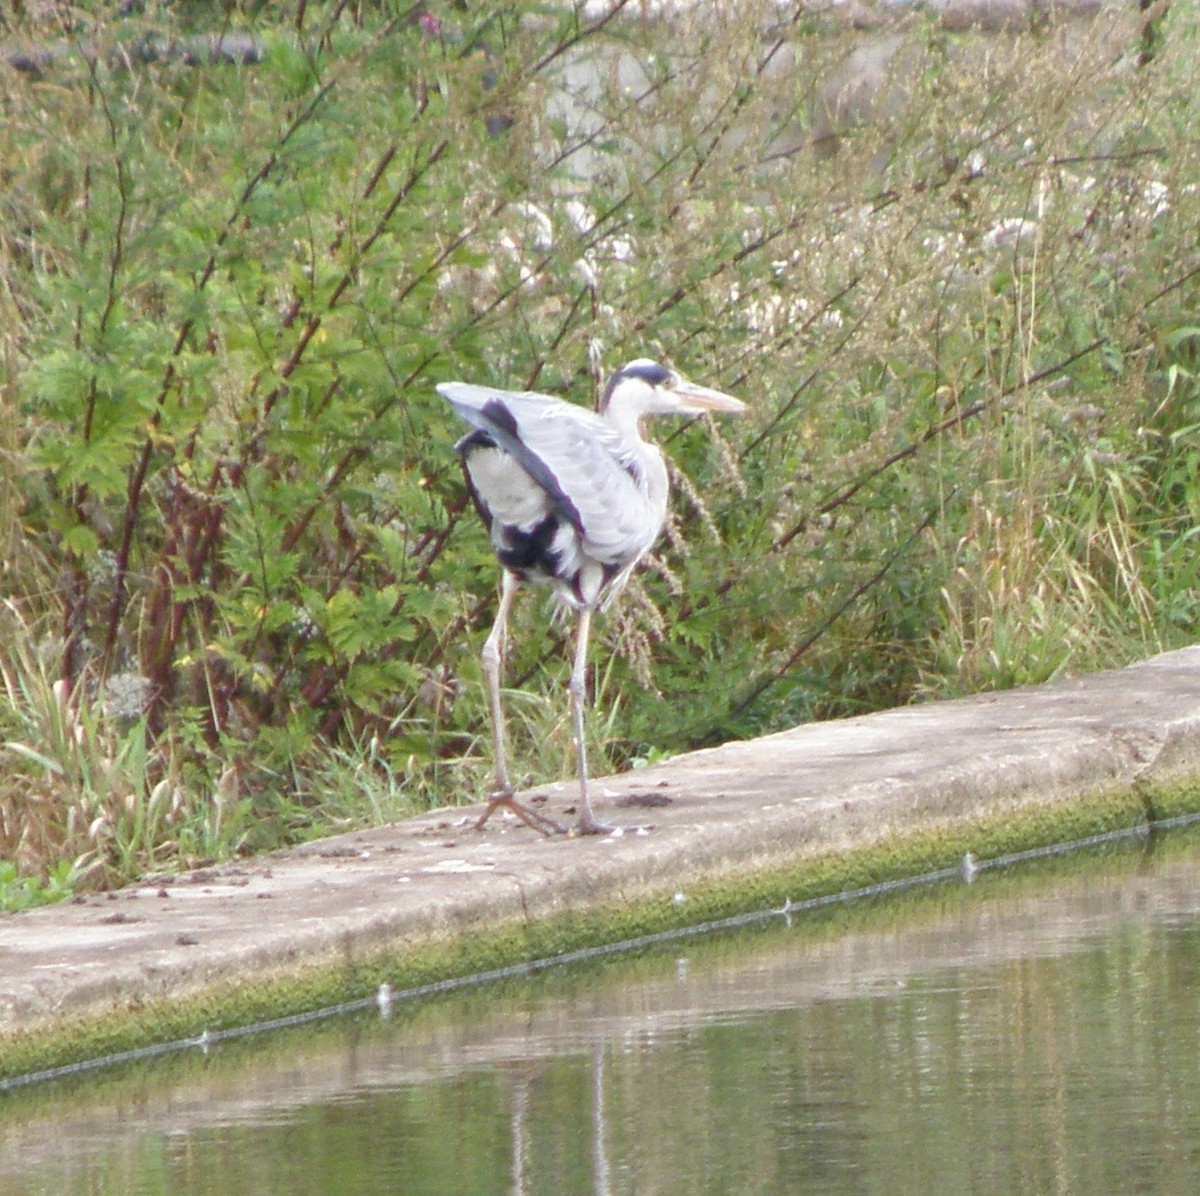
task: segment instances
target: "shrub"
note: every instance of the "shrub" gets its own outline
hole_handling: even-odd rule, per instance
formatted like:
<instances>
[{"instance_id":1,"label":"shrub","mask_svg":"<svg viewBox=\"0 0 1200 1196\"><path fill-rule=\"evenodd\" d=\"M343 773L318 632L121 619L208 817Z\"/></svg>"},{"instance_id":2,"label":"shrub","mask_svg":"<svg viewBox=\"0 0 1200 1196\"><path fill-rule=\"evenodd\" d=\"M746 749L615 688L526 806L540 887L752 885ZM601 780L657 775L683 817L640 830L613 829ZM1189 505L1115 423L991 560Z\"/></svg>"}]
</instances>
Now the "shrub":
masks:
<instances>
[{"instance_id":1,"label":"shrub","mask_svg":"<svg viewBox=\"0 0 1200 1196\"><path fill-rule=\"evenodd\" d=\"M612 764L821 717L1113 663L1191 638L1195 621L1196 246L1194 16L1172 11L1172 39L1145 40L1129 13L1020 31L951 33L922 18L867 43L879 87L859 124L847 93L809 86L865 52L861 34L751 1L657 21L624 11L513 5L492 13L339 3L223 6L221 28L251 39L258 64L191 63L160 48L209 30L209 6L74 7L75 25L10 29L55 50L39 75L6 74L2 132L4 485L0 513L12 631L4 649L7 752L0 846L35 871L67 858L103 877L293 837L342 819L379 818L476 795L488 772L476 651L494 599L494 567L450 450L459 430L431 387L452 376L589 397L624 359L651 353L751 402L754 415L738 429L681 427L669 434L678 497L664 546L605 626L617 658L597 668L598 734ZM528 691L514 756L568 771L562 636L529 597L517 617L510 681Z\"/></svg>"}]
</instances>

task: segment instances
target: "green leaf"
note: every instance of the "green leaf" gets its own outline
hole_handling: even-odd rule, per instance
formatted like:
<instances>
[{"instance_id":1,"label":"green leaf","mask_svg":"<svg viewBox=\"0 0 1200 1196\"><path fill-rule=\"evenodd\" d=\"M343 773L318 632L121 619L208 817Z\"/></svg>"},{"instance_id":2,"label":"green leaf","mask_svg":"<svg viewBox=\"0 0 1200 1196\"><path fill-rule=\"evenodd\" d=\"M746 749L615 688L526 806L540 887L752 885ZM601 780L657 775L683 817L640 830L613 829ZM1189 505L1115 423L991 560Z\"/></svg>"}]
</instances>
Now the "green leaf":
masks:
<instances>
[{"instance_id":1,"label":"green leaf","mask_svg":"<svg viewBox=\"0 0 1200 1196\"><path fill-rule=\"evenodd\" d=\"M67 552L77 557L84 558L91 557L99 547L99 541L94 531L85 525L80 524L68 530L63 537L63 545Z\"/></svg>"}]
</instances>

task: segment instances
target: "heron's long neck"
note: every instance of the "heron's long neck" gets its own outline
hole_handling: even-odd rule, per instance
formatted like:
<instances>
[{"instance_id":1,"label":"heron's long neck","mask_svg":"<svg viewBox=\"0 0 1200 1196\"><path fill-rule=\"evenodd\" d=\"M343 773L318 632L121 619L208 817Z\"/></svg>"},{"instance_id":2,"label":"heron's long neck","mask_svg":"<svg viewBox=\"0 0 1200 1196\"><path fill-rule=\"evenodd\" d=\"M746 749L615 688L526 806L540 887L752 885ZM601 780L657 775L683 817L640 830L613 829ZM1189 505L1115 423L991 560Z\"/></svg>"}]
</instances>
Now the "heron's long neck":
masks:
<instances>
[{"instance_id":1,"label":"heron's long neck","mask_svg":"<svg viewBox=\"0 0 1200 1196\"><path fill-rule=\"evenodd\" d=\"M658 446L640 440L638 451L643 463L646 498L660 521L665 518L669 495L669 476L664 456Z\"/></svg>"},{"instance_id":2,"label":"heron's long neck","mask_svg":"<svg viewBox=\"0 0 1200 1196\"><path fill-rule=\"evenodd\" d=\"M635 456L641 468L644 490L647 500L660 519L665 516L669 494L669 477L663 454L657 446L642 437L639 417L631 411L614 411L610 409L605 415L620 433L631 454Z\"/></svg>"},{"instance_id":3,"label":"heron's long neck","mask_svg":"<svg viewBox=\"0 0 1200 1196\"><path fill-rule=\"evenodd\" d=\"M604 411L604 418L614 427L629 446L639 451L647 446L641 432L639 412L627 406L612 402Z\"/></svg>"}]
</instances>

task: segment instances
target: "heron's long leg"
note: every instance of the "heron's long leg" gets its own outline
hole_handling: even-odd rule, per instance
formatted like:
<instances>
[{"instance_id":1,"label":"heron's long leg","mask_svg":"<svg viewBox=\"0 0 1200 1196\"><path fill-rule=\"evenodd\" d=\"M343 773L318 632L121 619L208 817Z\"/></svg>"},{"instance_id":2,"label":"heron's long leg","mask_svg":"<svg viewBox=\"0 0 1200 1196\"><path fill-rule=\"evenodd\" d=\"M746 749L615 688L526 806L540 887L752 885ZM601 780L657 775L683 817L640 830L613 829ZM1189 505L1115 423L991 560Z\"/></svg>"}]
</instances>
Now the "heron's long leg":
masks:
<instances>
[{"instance_id":1,"label":"heron's long leg","mask_svg":"<svg viewBox=\"0 0 1200 1196\"><path fill-rule=\"evenodd\" d=\"M615 828L597 822L591 809L584 728L584 708L586 700L586 664L591 615L591 611L585 608L579 612L576 650L573 668L569 685L580 786L580 812L577 831L582 834L608 834Z\"/></svg>"},{"instance_id":2,"label":"heron's long leg","mask_svg":"<svg viewBox=\"0 0 1200 1196\"><path fill-rule=\"evenodd\" d=\"M487 683L494 749L495 791L512 793L507 766L506 738L501 697L501 682L507 643L507 623L512 604L519 585L517 578L505 569L502 573L501 595L494 623L481 651L481 659Z\"/></svg>"},{"instance_id":3,"label":"heron's long leg","mask_svg":"<svg viewBox=\"0 0 1200 1196\"><path fill-rule=\"evenodd\" d=\"M505 730L501 696L501 683L507 640L507 622L512 603L520 583L514 574L503 570L501 593L496 619L481 652L482 663L487 683L493 738L495 783L486 808L475 827L481 830L497 806L505 806L523 821L543 834L565 833L565 828L555 820L518 802L515 797L508 771Z\"/></svg>"}]
</instances>

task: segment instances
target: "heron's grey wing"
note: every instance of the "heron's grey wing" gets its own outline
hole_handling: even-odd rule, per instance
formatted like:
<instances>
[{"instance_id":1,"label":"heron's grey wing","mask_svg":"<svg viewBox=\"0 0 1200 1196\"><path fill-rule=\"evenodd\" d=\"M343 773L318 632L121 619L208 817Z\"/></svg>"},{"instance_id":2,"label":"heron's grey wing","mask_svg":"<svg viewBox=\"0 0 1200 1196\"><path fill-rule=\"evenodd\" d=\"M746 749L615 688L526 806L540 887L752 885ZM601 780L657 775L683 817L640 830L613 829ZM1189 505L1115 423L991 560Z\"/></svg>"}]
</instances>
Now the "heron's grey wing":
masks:
<instances>
[{"instance_id":1,"label":"heron's grey wing","mask_svg":"<svg viewBox=\"0 0 1200 1196\"><path fill-rule=\"evenodd\" d=\"M461 418L484 433L514 459L548 497L551 503L582 537L584 533L580 514L567 495L554 471L525 440L521 424L530 425L538 422L538 412L552 405L563 405L559 399L530 392L512 392L466 383L453 382L438 384L437 391L449 401ZM518 420L513 407L524 411L524 421ZM460 442L460 447L470 442L469 437Z\"/></svg>"},{"instance_id":2,"label":"heron's grey wing","mask_svg":"<svg viewBox=\"0 0 1200 1196\"><path fill-rule=\"evenodd\" d=\"M646 497L641 460L617 430L599 415L563 402L526 405L519 401L510 405L524 446L556 480L557 487L578 517L574 522L581 536L584 553L606 564L622 565L632 557L641 556L657 537L661 524Z\"/></svg>"},{"instance_id":3,"label":"heron's grey wing","mask_svg":"<svg viewBox=\"0 0 1200 1196\"><path fill-rule=\"evenodd\" d=\"M488 433L545 491L579 535L584 552L601 562L621 565L645 552L657 537L662 517L647 499L639 455L610 424L599 415L552 397L529 392L508 392L462 383L447 383L437 387L466 421Z\"/></svg>"}]
</instances>

